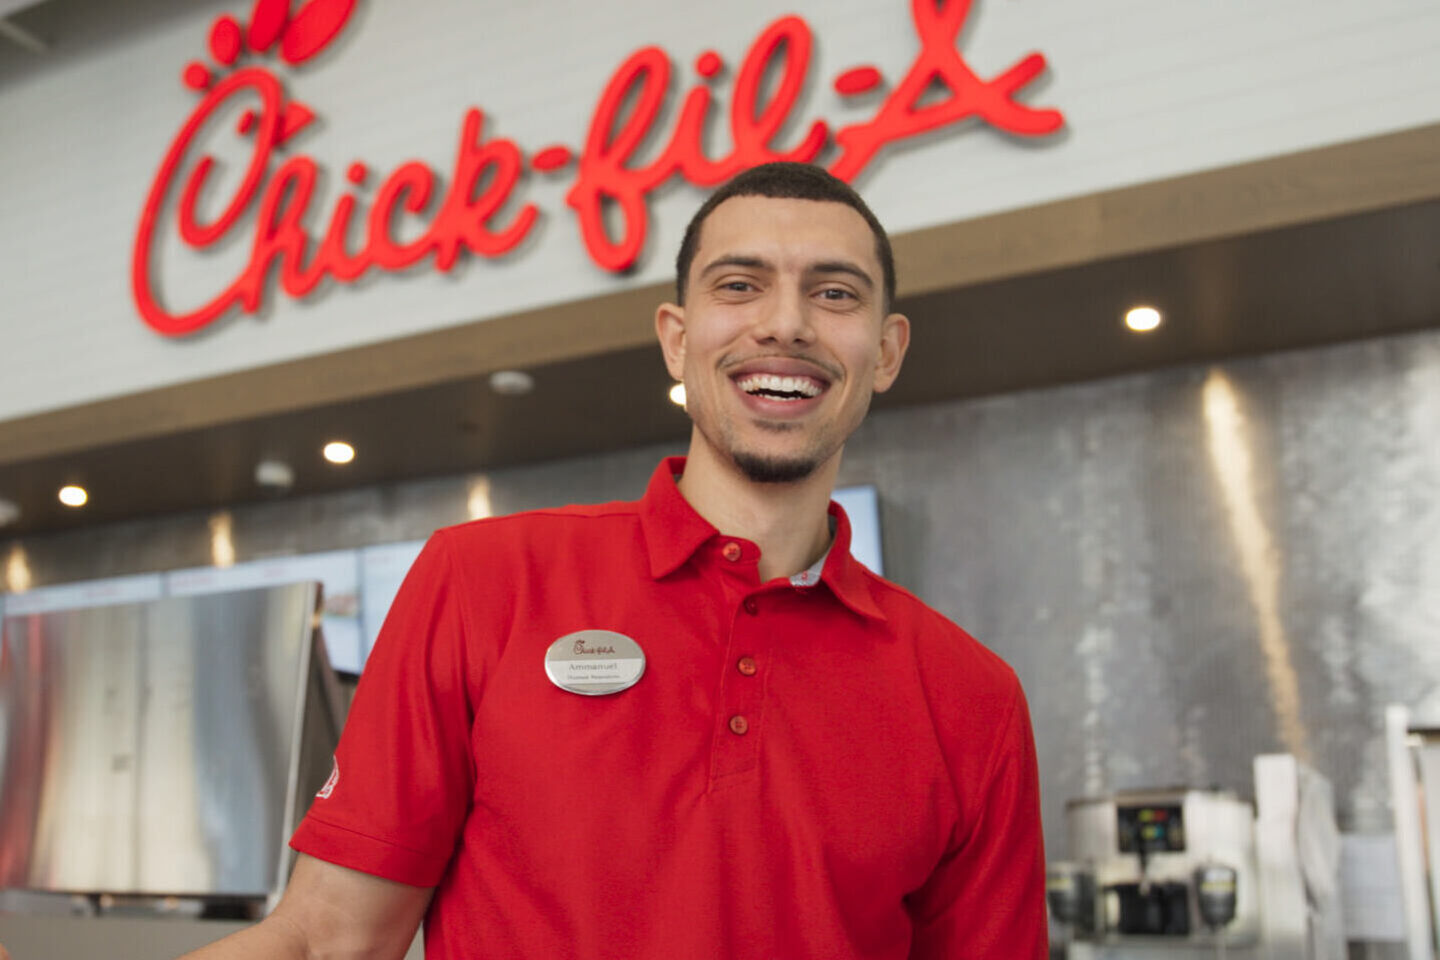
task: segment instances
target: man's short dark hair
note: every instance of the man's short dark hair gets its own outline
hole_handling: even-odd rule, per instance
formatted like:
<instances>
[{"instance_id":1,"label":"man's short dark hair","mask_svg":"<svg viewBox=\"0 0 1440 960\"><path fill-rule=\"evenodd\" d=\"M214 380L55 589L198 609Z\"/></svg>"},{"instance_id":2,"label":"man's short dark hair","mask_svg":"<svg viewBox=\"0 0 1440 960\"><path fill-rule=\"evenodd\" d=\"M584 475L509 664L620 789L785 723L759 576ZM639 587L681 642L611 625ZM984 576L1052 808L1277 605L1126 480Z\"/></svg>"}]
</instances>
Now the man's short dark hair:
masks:
<instances>
[{"instance_id":1,"label":"man's short dark hair","mask_svg":"<svg viewBox=\"0 0 1440 960\"><path fill-rule=\"evenodd\" d=\"M842 203L857 211L867 222L875 238L876 254L883 273L884 309L887 313L894 301L896 284L893 253L887 233L873 213L856 191L843 181L817 166L792 162L773 162L751 168L737 175L710 195L689 222L676 259L676 278L677 303L684 306L688 275L699 245L701 227L712 211L723 202L734 197L755 196L780 199L797 199Z\"/></svg>"}]
</instances>

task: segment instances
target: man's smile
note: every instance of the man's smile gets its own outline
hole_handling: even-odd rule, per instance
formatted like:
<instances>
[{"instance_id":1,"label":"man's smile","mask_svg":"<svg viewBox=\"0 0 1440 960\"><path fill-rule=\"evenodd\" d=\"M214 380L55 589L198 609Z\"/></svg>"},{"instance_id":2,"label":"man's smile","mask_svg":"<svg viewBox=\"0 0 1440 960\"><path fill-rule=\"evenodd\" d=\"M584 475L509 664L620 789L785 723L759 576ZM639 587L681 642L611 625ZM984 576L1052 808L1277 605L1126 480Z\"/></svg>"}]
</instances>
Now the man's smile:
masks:
<instances>
[{"instance_id":1,"label":"man's smile","mask_svg":"<svg viewBox=\"0 0 1440 960\"><path fill-rule=\"evenodd\" d=\"M817 397L824 388L820 383L808 377L779 376L772 374L760 374L756 373L735 380L736 384L747 394L781 400L795 400Z\"/></svg>"},{"instance_id":2,"label":"man's smile","mask_svg":"<svg viewBox=\"0 0 1440 960\"><path fill-rule=\"evenodd\" d=\"M817 407L835 378L813 361L790 357L761 357L739 363L726 373L748 410L766 419L784 418L789 419L805 415Z\"/></svg>"}]
</instances>

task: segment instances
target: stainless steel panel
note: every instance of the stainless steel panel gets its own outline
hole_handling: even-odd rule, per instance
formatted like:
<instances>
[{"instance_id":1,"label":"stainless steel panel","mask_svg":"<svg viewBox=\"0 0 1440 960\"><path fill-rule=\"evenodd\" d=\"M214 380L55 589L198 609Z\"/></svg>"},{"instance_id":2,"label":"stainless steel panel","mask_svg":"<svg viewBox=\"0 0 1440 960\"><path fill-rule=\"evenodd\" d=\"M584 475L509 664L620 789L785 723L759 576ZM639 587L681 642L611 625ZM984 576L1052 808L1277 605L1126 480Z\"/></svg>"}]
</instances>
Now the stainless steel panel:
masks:
<instances>
[{"instance_id":1,"label":"stainless steel panel","mask_svg":"<svg viewBox=\"0 0 1440 960\"><path fill-rule=\"evenodd\" d=\"M0 781L0 885L45 890L153 894L265 895L276 888L284 842L293 818L305 687L311 659L317 586L298 585L6 619L4 623L4 666L0 673L0 714L3 718L4 766Z\"/></svg>"}]
</instances>

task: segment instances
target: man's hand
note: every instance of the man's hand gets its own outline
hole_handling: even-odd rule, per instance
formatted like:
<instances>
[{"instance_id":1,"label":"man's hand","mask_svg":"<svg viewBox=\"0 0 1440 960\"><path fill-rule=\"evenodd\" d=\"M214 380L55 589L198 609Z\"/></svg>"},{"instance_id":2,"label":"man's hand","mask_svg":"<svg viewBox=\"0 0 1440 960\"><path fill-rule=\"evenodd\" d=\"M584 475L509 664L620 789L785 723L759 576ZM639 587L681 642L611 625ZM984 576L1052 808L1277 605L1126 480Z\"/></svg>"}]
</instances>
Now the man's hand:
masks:
<instances>
[{"instance_id":1,"label":"man's hand","mask_svg":"<svg viewBox=\"0 0 1440 960\"><path fill-rule=\"evenodd\" d=\"M283 898L273 913L258 924L192 953L181 960L308 960L313 956L383 960L400 960L410 945L434 890L411 886L352 870L300 854ZM0 960L8 959L0 948Z\"/></svg>"}]
</instances>

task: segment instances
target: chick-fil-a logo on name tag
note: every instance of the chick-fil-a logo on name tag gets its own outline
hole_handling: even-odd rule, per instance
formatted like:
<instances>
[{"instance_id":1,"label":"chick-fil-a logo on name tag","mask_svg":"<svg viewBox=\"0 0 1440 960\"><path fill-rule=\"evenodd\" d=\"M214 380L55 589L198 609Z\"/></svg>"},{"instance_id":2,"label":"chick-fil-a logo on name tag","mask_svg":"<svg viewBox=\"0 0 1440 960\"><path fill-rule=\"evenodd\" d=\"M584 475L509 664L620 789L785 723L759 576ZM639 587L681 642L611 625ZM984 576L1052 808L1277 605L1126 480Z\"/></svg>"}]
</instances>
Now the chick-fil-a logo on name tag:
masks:
<instances>
[{"instance_id":1,"label":"chick-fil-a logo on name tag","mask_svg":"<svg viewBox=\"0 0 1440 960\"><path fill-rule=\"evenodd\" d=\"M167 150L140 215L131 277L137 307L146 324L169 337L195 333L235 309L255 314L270 294L268 276L278 266L278 285L289 297L304 298L325 280L352 282L373 268L397 272L432 257L435 270L450 271L464 254L495 259L515 249L533 229L541 211L529 202L496 221L529 173L574 178L566 197L592 260L607 271L623 272L634 266L646 245L650 194L674 176L699 186L715 186L744 169L773 160L824 162L837 177L852 182L887 145L974 118L1014 135L1039 137L1061 128L1061 112L1018 103L1015 96L1047 67L1043 54L1031 53L994 78L980 79L956 46L973 0L912 0L910 13L920 49L902 77L889 88L879 68L858 64L833 78L834 91L847 100L880 91L870 118L839 126L815 118L795 146L776 145L810 79L813 29L799 16L782 16L758 34L729 82L729 152L715 157L704 149L704 132L730 75L719 52L705 49L694 61L694 76L666 130L658 130L677 70L671 54L656 45L639 49L617 68L602 91L579 150L560 142L528 152L509 138L484 136L485 113L476 106L465 111L448 180L423 161L408 161L382 177L357 158L344 171L348 183L327 211L313 208L322 168L293 145L316 116L308 105L292 97L264 59L273 54L298 67L332 44L350 19L357 0L310 0L293 9L290 0L256 0L247 25L226 14L210 30L209 49L220 70L192 61L181 73L185 84L203 95ZM189 248L203 252L233 235L254 213L249 262L205 303L175 306L165 299L156 261L168 205L176 204L178 237ZM250 140L248 165L213 220L199 211L216 163L204 150L204 140L225 135L214 119L241 109L234 134ZM395 225L402 218L429 218L418 238L401 241ZM666 145L645 163L635 155L655 135Z\"/></svg>"}]
</instances>

